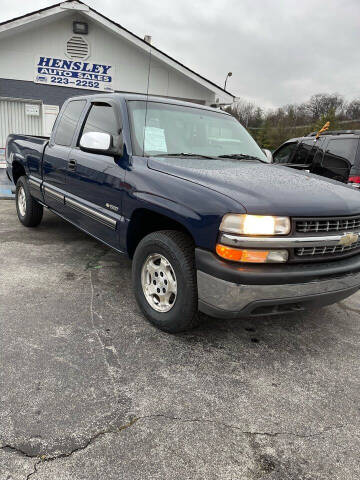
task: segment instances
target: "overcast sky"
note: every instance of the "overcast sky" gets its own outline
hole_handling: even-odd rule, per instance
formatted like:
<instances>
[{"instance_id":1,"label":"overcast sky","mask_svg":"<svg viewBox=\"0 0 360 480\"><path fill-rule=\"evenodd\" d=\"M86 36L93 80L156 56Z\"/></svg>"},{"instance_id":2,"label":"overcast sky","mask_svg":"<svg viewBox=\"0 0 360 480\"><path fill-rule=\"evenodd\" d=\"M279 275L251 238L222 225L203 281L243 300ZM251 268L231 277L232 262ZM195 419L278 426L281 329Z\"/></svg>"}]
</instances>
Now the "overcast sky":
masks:
<instances>
[{"instance_id":1,"label":"overcast sky","mask_svg":"<svg viewBox=\"0 0 360 480\"><path fill-rule=\"evenodd\" d=\"M279 106L288 103L298 103L306 100L314 93L341 93L348 99L360 96L360 61L358 52L360 36L360 0L155 0L84 0L92 7L142 37L146 34L152 35L154 45L217 84L223 85L227 72L232 71L233 75L228 82L228 90L235 95L252 100L264 107ZM0 0L0 22L56 3L48 0Z\"/></svg>"}]
</instances>

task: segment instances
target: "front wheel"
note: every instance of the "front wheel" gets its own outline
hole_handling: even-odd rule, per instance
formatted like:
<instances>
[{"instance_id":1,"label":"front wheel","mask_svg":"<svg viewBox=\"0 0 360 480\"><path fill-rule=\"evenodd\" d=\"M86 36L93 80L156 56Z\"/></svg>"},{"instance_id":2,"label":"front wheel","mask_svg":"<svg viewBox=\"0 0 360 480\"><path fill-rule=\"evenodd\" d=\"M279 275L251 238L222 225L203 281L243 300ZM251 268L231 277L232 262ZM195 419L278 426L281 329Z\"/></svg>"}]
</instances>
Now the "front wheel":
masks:
<instances>
[{"instance_id":1,"label":"front wheel","mask_svg":"<svg viewBox=\"0 0 360 480\"><path fill-rule=\"evenodd\" d=\"M198 319L198 305L196 277L194 263L194 247L190 238L181 231L160 231L149 234L140 242L135 252L132 270L134 291L136 299L141 309L148 320L161 330L171 333L175 333L190 329L196 326Z\"/></svg>"},{"instance_id":2,"label":"front wheel","mask_svg":"<svg viewBox=\"0 0 360 480\"><path fill-rule=\"evenodd\" d=\"M17 214L20 221L24 226L29 227L34 227L40 224L43 216L43 207L31 196L29 187L25 176L21 176L18 180L16 184L16 202Z\"/></svg>"}]
</instances>

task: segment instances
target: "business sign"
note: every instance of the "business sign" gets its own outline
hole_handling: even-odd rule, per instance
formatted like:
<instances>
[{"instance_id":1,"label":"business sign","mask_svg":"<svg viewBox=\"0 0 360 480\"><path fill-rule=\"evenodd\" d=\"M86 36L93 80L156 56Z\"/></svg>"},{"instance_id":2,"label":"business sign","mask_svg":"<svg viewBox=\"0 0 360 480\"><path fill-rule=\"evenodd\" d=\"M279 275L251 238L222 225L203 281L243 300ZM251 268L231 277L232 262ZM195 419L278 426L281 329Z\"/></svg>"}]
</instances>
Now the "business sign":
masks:
<instances>
[{"instance_id":1,"label":"business sign","mask_svg":"<svg viewBox=\"0 0 360 480\"><path fill-rule=\"evenodd\" d=\"M113 78L112 71L113 67L110 65L100 64L83 61L70 60L41 56L36 61L36 66L35 83L75 88L95 90L109 92L113 92Z\"/></svg>"},{"instance_id":2,"label":"business sign","mask_svg":"<svg viewBox=\"0 0 360 480\"><path fill-rule=\"evenodd\" d=\"M30 116L39 116L40 114L40 106L37 104L25 104L25 115Z\"/></svg>"}]
</instances>

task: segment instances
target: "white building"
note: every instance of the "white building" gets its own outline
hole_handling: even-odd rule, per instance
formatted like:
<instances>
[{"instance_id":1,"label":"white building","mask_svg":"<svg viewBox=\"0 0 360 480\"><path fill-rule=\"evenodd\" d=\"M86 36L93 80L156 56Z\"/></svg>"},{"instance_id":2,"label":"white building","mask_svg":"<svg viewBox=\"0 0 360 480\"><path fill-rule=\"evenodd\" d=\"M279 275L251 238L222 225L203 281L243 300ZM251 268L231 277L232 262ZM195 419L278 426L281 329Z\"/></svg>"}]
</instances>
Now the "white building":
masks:
<instances>
[{"instance_id":1,"label":"white building","mask_svg":"<svg viewBox=\"0 0 360 480\"><path fill-rule=\"evenodd\" d=\"M65 99L71 96L100 91L108 91L146 93L191 101L204 104L228 104L234 101L233 95L188 68L150 44L129 31L78 0L71 0L4 22L0 24L0 149L4 147L7 135L11 132L38 135L49 135L58 111Z\"/></svg>"}]
</instances>

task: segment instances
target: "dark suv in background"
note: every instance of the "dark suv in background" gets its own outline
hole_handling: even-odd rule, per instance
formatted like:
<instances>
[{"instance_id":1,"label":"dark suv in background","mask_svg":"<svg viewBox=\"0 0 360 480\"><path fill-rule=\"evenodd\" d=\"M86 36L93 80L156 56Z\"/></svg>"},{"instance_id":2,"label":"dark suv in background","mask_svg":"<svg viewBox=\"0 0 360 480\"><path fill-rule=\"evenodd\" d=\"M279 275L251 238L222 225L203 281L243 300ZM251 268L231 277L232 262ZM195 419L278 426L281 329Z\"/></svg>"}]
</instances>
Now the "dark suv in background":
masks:
<instances>
[{"instance_id":1,"label":"dark suv in background","mask_svg":"<svg viewBox=\"0 0 360 480\"><path fill-rule=\"evenodd\" d=\"M295 138L289 140L280 146L273 154L273 162L285 165L337 180L344 183L349 183L358 188L360 187L360 150L359 146L360 130L340 130L338 131L330 131L323 133L317 140L316 135L318 133L314 132L305 137Z\"/></svg>"}]
</instances>

